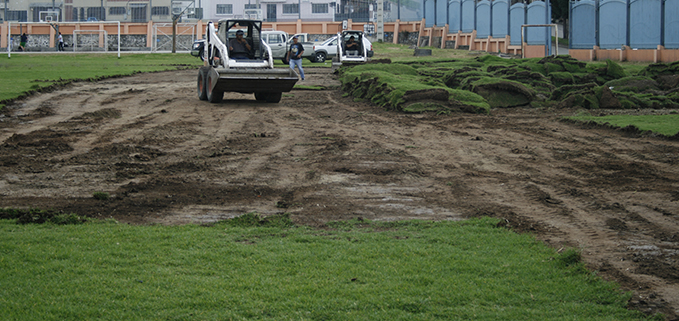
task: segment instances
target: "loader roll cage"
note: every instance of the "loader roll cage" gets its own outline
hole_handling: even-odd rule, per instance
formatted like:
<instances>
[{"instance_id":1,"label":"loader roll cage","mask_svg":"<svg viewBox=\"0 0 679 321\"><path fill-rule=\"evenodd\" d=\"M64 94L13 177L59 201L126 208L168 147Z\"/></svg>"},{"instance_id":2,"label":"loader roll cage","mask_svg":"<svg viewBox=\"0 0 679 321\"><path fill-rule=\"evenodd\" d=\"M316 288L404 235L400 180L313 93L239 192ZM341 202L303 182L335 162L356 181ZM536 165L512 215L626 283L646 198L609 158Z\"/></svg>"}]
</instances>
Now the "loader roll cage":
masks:
<instances>
[{"instance_id":1,"label":"loader roll cage","mask_svg":"<svg viewBox=\"0 0 679 321\"><path fill-rule=\"evenodd\" d=\"M345 30L337 35L338 40L338 44L337 59L340 63L347 62L363 63L367 61L368 56L367 54L367 50L363 41L364 34L360 31L349 30ZM346 50L346 42L353 36L358 45L357 50Z\"/></svg>"},{"instance_id":2,"label":"loader roll cage","mask_svg":"<svg viewBox=\"0 0 679 321\"><path fill-rule=\"evenodd\" d=\"M241 67L252 67L256 68L265 67L273 68L273 63L271 50L267 44L262 40L261 33L261 21L247 20L220 20L216 31L213 22L208 23L206 35L207 40L205 49L209 64L216 68L221 66L226 68ZM235 53L229 51L229 44L231 40L236 38L236 32L241 29L244 33L243 39L247 41L251 48L246 54L248 59L240 59L237 64L233 58Z\"/></svg>"}]
</instances>

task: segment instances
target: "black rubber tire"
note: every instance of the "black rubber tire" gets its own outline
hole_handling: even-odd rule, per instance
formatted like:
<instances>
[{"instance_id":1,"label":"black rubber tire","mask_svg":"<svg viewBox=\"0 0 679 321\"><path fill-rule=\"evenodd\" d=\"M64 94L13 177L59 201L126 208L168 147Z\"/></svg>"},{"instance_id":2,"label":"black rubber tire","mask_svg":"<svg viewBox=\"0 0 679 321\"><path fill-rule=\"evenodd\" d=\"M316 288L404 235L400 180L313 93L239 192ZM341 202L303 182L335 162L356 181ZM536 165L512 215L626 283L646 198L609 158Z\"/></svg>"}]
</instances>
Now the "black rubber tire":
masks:
<instances>
[{"instance_id":1,"label":"black rubber tire","mask_svg":"<svg viewBox=\"0 0 679 321\"><path fill-rule=\"evenodd\" d=\"M262 101L267 99L267 95L266 93L256 92L254 94L257 101Z\"/></svg>"},{"instance_id":2,"label":"black rubber tire","mask_svg":"<svg viewBox=\"0 0 679 321\"><path fill-rule=\"evenodd\" d=\"M320 63L325 62L327 56L326 55L324 52L316 52L315 55L315 62L319 62Z\"/></svg>"},{"instance_id":3,"label":"black rubber tire","mask_svg":"<svg viewBox=\"0 0 679 321\"><path fill-rule=\"evenodd\" d=\"M207 98L209 102L214 103L219 103L223 100L223 96L224 92L220 90L212 90L211 82L212 82L211 78L207 76L207 82L206 80L207 88Z\"/></svg>"},{"instance_id":4,"label":"black rubber tire","mask_svg":"<svg viewBox=\"0 0 679 321\"><path fill-rule=\"evenodd\" d=\"M270 93L266 94L266 102L269 103L279 103L282 97L282 92L277 92L279 93Z\"/></svg>"},{"instance_id":5,"label":"black rubber tire","mask_svg":"<svg viewBox=\"0 0 679 321\"><path fill-rule=\"evenodd\" d=\"M197 88L198 98L201 100L207 100L207 89L206 82L207 76L209 69L209 67L202 66L199 70L197 81Z\"/></svg>"}]
</instances>

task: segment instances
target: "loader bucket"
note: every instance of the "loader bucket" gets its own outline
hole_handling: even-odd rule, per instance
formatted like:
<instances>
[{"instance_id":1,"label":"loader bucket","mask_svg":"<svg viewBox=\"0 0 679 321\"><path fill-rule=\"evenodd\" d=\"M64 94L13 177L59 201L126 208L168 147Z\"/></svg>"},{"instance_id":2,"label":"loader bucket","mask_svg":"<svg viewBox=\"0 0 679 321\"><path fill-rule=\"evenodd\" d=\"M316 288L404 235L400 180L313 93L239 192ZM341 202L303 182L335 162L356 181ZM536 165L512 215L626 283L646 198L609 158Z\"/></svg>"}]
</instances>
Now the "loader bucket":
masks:
<instances>
[{"instance_id":1,"label":"loader bucket","mask_svg":"<svg viewBox=\"0 0 679 321\"><path fill-rule=\"evenodd\" d=\"M287 68L265 69L246 68L228 69L217 69L211 68L208 77L211 77L211 82L214 91L248 93L253 93L257 92L264 93L278 93L291 91L298 79L298 75L294 70Z\"/></svg>"}]
</instances>

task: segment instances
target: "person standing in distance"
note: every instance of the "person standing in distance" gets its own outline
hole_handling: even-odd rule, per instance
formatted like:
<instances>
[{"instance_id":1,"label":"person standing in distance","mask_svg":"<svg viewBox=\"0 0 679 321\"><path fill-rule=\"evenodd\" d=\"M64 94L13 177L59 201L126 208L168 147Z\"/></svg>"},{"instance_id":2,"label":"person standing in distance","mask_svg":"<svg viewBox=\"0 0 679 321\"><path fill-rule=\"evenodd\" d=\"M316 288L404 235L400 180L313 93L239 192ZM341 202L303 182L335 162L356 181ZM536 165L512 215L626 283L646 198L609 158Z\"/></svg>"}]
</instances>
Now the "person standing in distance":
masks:
<instances>
[{"instance_id":1,"label":"person standing in distance","mask_svg":"<svg viewBox=\"0 0 679 321\"><path fill-rule=\"evenodd\" d=\"M289 50L287 54L287 57L289 61L290 68L294 70L296 64L297 68L298 66L299 71L302 81L306 80L305 79L304 71L302 67L302 55L304 51L304 48L301 43L298 42L298 36L293 36L293 42L290 46Z\"/></svg>"},{"instance_id":2,"label":"person standing in distance","mask_svg":"<svg viewBox=\"0 0 679 321\"><path fill-rule=\"evenodd\" d=\"M27 37L26 33L23 33L20 38L19 52L20 51L24 51L27 49L25 48L27 41Z\"/></svg>"},{"instance_id":3,"label":"person standing in distance","mask_svg":"<svg viewBox=\"0 0 679 321\"><path fill-rule=\"evenodd\" d=\"M58 51L64 51L64 41L61 32L59 32L58 37Z\"/></svg>"}]
</instances>

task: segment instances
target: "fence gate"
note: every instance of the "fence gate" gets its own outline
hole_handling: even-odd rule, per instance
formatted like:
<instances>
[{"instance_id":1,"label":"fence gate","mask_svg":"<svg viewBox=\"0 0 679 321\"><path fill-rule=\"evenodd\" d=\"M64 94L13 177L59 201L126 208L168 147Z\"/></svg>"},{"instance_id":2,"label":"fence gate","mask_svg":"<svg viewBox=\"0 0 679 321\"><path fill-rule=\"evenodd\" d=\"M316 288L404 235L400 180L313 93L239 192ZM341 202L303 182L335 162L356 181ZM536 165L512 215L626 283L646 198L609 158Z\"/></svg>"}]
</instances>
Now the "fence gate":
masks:
<instances>
[{"instance_id":1,"label":"fence gate","mask_svg":"<svg viewBox=\"0 0 679 321\"><path fill-rule=\"evenodd\" d=\"M157 23L153 25L152 40L152 52L163 51L171 51L173 42L172 35L172 23ZM194 40L196 39L196 29L197 25L194 23L178 23L176 37L176 51L185 50L190 50Z\"/></svg>"}]
</instances>

